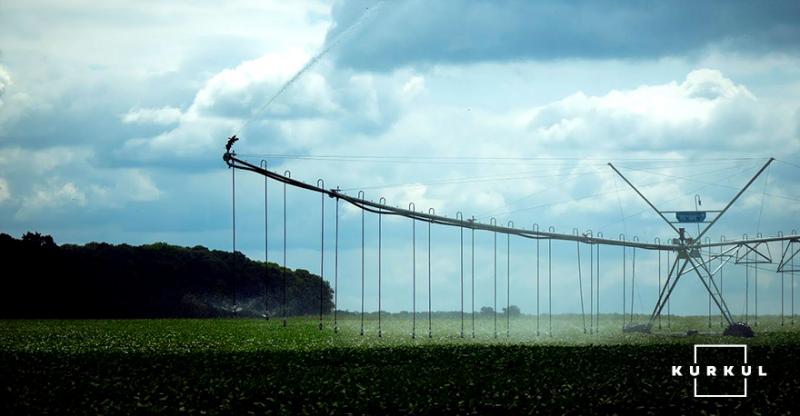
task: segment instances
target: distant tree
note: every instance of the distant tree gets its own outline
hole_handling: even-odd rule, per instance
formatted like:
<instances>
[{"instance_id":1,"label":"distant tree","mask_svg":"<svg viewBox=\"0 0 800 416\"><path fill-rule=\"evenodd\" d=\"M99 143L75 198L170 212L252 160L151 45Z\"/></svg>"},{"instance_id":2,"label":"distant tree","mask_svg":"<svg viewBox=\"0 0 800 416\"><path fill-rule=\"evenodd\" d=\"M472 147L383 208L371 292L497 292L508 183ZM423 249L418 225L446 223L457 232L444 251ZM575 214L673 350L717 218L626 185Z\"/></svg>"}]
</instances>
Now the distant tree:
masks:
<instances>
[{"instance_id":1,"label":"distant tree","mask_svg":"<svg viewBox=\"0 0 800 416\"><path fill-rule=\"evenodd\" d=\"M509 313L510 316L514 317L516 316L520 316L521 314L520 308L516 305L511 305L507 308L503 307L503 314Z\"/></svg>"},{"instance_id":2,"label":"distant tree","mask_svg":"<svg viewBox=\"0 0 800 416\"><path fill-rule=\"evenodd\" d=\"M91 243L84 245L65 244L58 247L51 236L29 231L18 240L6 234L0 234L0 251L5 259L12 259L25 268L0 274L0 318L98 318L197 317L230 316L233 305L234 292L240 316L262 316L265 312L264 296L268 296L270 315L282 314L282 268L275 264L250 260L238 251L235 255L236 273L233 274L234 254L198 246L190 248L160 243L138 246ZM317 314L322 306L323 313L331 313L333 292L329 284L306 270L286 270L288 315Z\"/></svg>"},{"instance_id":3,"label":"distant tree","mask_svg":"<svg viewBox=\"0 0 800 416\"><path fill-rule=\"evenodd\" d=\"M480 313L482 315L491 315L494 313L494 309L492 307L488 306L483 306L482 308L481 306Z\"/></svg>"},{"instance_id":4,"label":"distant tree","mask_svg":"<svg viewBox=\"0 0 800 416\"><path fill-rule=\"evenodd\" d=\"M27 244L39 247L46 248L52 248L56 247L53 238L49 235L42 235L39 233L26 232L22 237L22 241Z\"/></svg>"}]
</instances>

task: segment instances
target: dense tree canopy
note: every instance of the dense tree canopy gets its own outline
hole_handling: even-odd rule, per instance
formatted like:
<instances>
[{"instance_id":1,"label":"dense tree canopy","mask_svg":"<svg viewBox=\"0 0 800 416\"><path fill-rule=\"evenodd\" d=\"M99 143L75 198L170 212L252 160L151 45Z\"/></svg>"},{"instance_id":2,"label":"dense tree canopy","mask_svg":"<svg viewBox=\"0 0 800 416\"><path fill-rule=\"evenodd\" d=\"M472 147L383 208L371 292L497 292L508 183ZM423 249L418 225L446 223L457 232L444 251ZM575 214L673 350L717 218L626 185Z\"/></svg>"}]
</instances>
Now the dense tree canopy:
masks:
<instances>
[{"instance_id":1,"label":"dense tree canopy","mask_svg":"<svg viewBox=\"0 0 800 416\"><path fill-rule=\"evenodd\" d=\"M0 234L0 250L6 263L0 279L0 317L72 318L199 317L226 316L247 316L262 316L265 312L265 293L268 314L280 316L283 312L283 268L275 264L250 260L242 254L213 250L200 246L189 248L160 243L138 246L91 243L84 245L56 245L51 236L28 232L18 240L6 234ZM320 311L320 277L300 269L293 271L286 269L288 315L316 314ZM322 308L326 313L332 310L333 289L323 280Z\"/></svg>"}]
</instances>

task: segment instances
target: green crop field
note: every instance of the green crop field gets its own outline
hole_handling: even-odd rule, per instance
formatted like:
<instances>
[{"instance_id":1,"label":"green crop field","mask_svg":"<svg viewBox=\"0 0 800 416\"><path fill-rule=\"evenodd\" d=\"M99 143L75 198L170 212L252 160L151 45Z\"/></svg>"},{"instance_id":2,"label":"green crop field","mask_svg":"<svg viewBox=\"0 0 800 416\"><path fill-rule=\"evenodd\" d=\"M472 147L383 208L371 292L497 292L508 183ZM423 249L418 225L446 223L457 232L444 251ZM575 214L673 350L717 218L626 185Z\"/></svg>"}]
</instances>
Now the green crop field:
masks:
<instances>
[{"instance_id":1,"label":"green crop field","mask_svg":"<svg viewBox=\"0 0 800 416\"><path fill-rule=\"evenodd\" d=\"M82 413L158 413L237 414L260 413L321 414L361 413L474 414L541 413L569 414L650 413L768 414L789 412L800 389L796 369L800 367L800 321L781 327L777 317L760 317L755 339L721 337L718 317L709 330L707 317L672 317L669 329L665 318L656 334L622 334L620 316L601 315L599 334L584 334L581 316L554 316L552 337L548 335L548 318L540 318L541 335L536 337L536 318L520 317L510 319L510 336L506 336L506 317L498 315L498 338L494 338L494 319L480 316L476 322L476 338L472 340L470 315L465 320L465 339L460 339L461 319L434 315L430 339L426 314L417 317L417 339L411 339L411 317L383 316L383 337L377 338L377 314L366 315L365 336L360 336L360 316L347 314L339 318L340 333L331 331L331 317L324 317L325 330L319 331L317 318L290 318L285 329L280 320L226 319L190 320L30 320L0 321L0 414ZM691 365L694 343L748 343L749 364L763 366L768 376L749 378L749 398L693 398L691 377L671 377L671 365ZM677 335L691 328L701 331L695 336Z\"/></svg>"}]
</instances>

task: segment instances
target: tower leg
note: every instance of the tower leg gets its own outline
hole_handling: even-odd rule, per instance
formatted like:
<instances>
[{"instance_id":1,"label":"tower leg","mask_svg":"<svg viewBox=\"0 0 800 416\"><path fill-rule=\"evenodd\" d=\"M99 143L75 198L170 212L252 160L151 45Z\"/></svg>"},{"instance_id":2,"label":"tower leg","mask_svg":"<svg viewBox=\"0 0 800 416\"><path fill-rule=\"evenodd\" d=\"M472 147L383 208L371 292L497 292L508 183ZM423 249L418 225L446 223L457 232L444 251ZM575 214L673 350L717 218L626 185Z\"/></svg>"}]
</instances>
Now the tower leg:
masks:
<instances>
[{"instance_id":1,"label":"tower leg","mask_svg":"<svg viewBox=\"0 0 800 416\"><path fill-rule=\"evenodd\" d=\"M677 273L675 273L680 257L676 256L668 274L664 286L661 291L658 299L649 320L648 325L651 326L657 320L661 313L677 283L688 263L686 260Z\"/></svg>"}]
</instances>

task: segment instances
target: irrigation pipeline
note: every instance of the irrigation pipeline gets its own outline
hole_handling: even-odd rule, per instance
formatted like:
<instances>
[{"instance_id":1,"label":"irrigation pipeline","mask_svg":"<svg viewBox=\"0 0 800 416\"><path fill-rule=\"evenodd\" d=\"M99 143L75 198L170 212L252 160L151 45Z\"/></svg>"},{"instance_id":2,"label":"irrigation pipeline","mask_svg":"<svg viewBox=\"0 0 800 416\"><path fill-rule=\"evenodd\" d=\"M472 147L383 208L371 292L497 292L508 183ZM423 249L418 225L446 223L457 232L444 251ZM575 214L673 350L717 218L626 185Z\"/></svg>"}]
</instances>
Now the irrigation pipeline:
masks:
<instances>
[{"instance_id":1,"label":"irrigation pipeline","mask_svg":"<svg viewBox=\"0 0 800 416\"><path fill-rule=\"evenodd\" d=\"M222 158L230 168L251 171L284 184L284 206L286 202L286 185L320 193L336 199L345 201L361 209L362 215L366 211L380 215L395 215L432 224L437 224L470 229L473 231L480 230L538 240L543 239L550 240L573 241L578 243L627 247L642 249L679 252L684 250L726 246L737 246L745 244L743 240L734 240L715 243L696 241L689 241L677 244L650 243L637 241L615 240L598 237L600 233L593 237L590 233L580 234L566 234L556 233L552 227L546 232L539 230L537 226L530 230L499 225L492 221L487 224L479 222L473 218L465 220L460 216L454 218L438 215L431 209L427 213L386 205L384 198L378 203L364 199L364 193L359 191L357 198L346 194L339 189L327 189L322 186L309 184L292 178L289 171L282 175L240 159L229 149ZM800 235L793 234L786 236L765 237L750 239L745 243L757 244L800 239ZM284 321L286 312L286 303L284 299ZM287 231L284 217L284 233ZM284 247L284 266L286 260Z\"/></svg>"},{"instance_id":2,"label":"irrigation pipeline","mask_svg":"<svg viewBox=\"0 0 800 416\"><path fill-rule=\"evenodd\" d=\"M464 227L474 230L481 230L510 235L515 235L523 238L571 241L587 244L600 244L635 248L649 250L678 251L685 249L689 246L696 249L711 247L741 245L742 241L728 241L716 243L703 243L696 241L688 245L653 243L634 241L616 240L596 237L589 234L568 234L556 233L551 229L546 232L535 229L530 230L499 225L492 222L488 224L478 222L474 219L450 218L436 214L431 210L427 212L418 212L371 201L365 199L361 191L357 198L346 194L339 189L328 189L293 179L288 172L284 175L269 170L237 158L235 153L229 152L224 154L223 158L230 168L251 171L288 185L324 194L330 197L345 201L365 211L381 215L393 215L434 224L459 227ZM800 238L800 235L793 235L777 237L766 237L748 240L749 243L766 243Z\"/></svg>"},{"instance_id":3,"label":"irrigation pipeline","mask_svg":"<svg viewBox=\"0 0 800 416\"><path fill-rule=\"evenodd\" d=\"M679 245L648 243L644 242L636 243L600 238L579 234L575 235L555 233L551 230L546 232L536 229L530 230L499 225L480 223L473 219L466 219L450 218L429 212L417 212L367 200L360 193L358 197L349 196L337 189L328 189L297 180L288 175L283 175L260 167L237 158L234 153L228 153L226 159L230 168L245 170L260 174L284 184L307 190L324 194L330 197L345 201L368 212L383 215L393 215L434 224L468 228L474 230L481 230L506 234L532 239L551 239L573 241L588 244L602 244L620 246L634 246L641 249L674 251L680 249Z\"/></svg>"}]
</instances>

